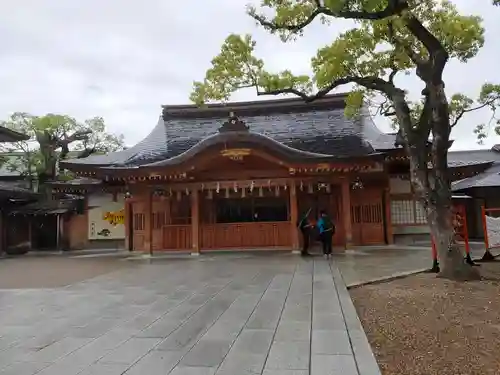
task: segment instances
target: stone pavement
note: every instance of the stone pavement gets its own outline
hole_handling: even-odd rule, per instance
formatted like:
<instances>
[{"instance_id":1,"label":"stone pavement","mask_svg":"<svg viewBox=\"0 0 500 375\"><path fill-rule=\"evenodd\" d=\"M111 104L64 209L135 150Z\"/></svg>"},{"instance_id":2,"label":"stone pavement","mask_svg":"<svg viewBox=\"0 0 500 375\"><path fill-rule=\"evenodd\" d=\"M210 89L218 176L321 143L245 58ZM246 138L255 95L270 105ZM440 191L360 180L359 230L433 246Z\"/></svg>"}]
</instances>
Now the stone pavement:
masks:
<instances>
[{"instance_id":1,"label":"stone pavement","mask_svg":"<svg viewBox=\"0 0 500 375\"><path fill-rule=\"evenodd\" d=\"M334 259L337 266L340 271L347 286L357 285L375 280L428 269L432 266L432 256L430 247L424 247L395 245L384 247L371 247L358 248L339 253L334 253ZM484 244L472 244L471 249L471 256L475 259L480 259L484 253ZM499 249L492 250L493 255L499 255Z\"/></svg>"},{"instance_id":2,"label":"stone pavement","mask_svg":"<svg viewBox=\"0 0 500 375\"><path fill-rule=\"evenodd\" d=\"M343 253L334 254L334 260L342 275L346 285L350 286L383 278L406 272L428 269L432 266L431 251L429 248L420 248L398 247L399 248L369 249L360 249L348 250Z\"/></svg>"},{"instance_id":3,"label":"stone pavement","mask_svg":"<svg viewBox=\"0 0 500 375\"><path fill-rule=\"evenodd\" d=\"M214 375L331 375L380 375L379 370L349 295L335 264L320 258L303 259L293 255L252 256L230 255L183 260L161 260L126 268L62 288L0 290L0 375L120 375Z\"/></svg>"}]
</instances>

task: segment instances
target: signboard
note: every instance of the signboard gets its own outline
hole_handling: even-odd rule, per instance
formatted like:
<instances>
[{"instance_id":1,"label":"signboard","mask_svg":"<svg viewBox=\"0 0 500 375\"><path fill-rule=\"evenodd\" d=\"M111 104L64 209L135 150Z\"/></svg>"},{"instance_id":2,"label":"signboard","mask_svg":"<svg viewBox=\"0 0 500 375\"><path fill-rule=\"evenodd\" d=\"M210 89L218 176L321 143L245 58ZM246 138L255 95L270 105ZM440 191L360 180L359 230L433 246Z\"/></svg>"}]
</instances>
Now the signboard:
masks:
<instances>
[{"instance_id":1,"label":"signboard","mask_svg":"<svg viewBox=\"0 0 500 375\"><path fill-rule=\"evenodd\" d=\"M110 197L110 200L102 203L99 207L89 208L88 213L89 230L88 237L91 240L110 240L125 239L125 215L124 202L122 201L114 202Z\"/></svg>"}]
</instances>

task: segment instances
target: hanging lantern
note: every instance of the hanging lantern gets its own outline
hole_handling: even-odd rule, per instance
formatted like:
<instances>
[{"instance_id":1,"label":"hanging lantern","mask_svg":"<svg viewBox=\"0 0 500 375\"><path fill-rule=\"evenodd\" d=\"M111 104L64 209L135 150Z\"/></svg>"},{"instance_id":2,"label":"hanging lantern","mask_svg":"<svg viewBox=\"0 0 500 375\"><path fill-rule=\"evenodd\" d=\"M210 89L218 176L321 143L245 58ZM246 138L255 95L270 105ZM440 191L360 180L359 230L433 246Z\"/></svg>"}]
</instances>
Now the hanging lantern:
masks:
<instances>
[{"instance_id":1,"label":"hanging lantern","mask_svg":"<svg viewBox=\"0 0 500 375\"><path fill-rule=\"evenodd\" d=\"M359 190L364 188L364 186L361 180L360 180L358 176L353 183L351 185L351 189L354 190Z\"/></svg>"},{"instance_id":2,"label":"hanging lantern","mask_svg":"<svg viewBox=\"0 0 500 375\"><path fill-rule=\"evenodd\" d=\"M280 193L280 191L279 186L276 186L275 191L275 196L278 197L279 197Z\"/></svg>"},{"instance_id":3,"label":"hanging lantern","mask_svg":"<svg viewBox=\"0 0 500 375\"><path fill-rule=\"evenodd\" d=\"M220 191L220 183L218 182L216 186L216 193L218 194Z\"/></svg>"},{"instance_id":4,"label":"hanging lantern","mask_svg":"<svg viewBox=\"0 0 500 375\"><path fill-rule=\"evenodd\" d=\"M300 185L300 190L303 191L303 183L301 180Z\"/></svg>"},{"instance_id":5,"label":"hanging lantern","mask_svg":"<svg viewBox=\"0 0 500 375\"><path fill-rule=\"evenodd\" d=\"M253 190L255 185L255 181L252 181L250 185L250 189L249 187L250 192L251 194Z\"/></svg>"},{"instance_id":6,"label":"hanging lantern","mask_svg":"<svg viewBox=\"0 0 500 375\"><path fill-rule=\"evenodd\" d=\"M189 189L187 188L185 189L186 195L189 195L190 193Z\"/></svg>"},{"instance_id":7,"label":"hanging lantern","mask_svg":"<svg viewBox=\"0 0 500 375\"><path fill-rule=\"evenodd\" d=\"M244 198L246 197L246 189L241 189L241 197Z\"/></svg>"},{"instance_id":8,"label":"hanging lantern","mask_svg":"<svg viewBox=\"0 0 500 375\"><path fill-rule=\"evenodd\" d=\"M287 189L287 185L285 182L284 188L285 192Z\"/></svg>"},{"instance_id":9,"label":"hanging lantern","mask_svg":"<svg viewBox=\"0 0 500 375\"><path fill-rule=\"evenodd\" d=\"M238 190L237 184L235 181L234 186L234 192L237 192Z\"/></svg>"},{"instance_id":10,"label":"hanging lantern","mask_svg":"<svg viewBox=\"0 0 500 375\"><path fill-rule=\"evenodd\" d=\"M324 189L327 190L328 186L328 184L324 183L319 183L318 186L318 190Z\"/></svg>"}]
</instances>

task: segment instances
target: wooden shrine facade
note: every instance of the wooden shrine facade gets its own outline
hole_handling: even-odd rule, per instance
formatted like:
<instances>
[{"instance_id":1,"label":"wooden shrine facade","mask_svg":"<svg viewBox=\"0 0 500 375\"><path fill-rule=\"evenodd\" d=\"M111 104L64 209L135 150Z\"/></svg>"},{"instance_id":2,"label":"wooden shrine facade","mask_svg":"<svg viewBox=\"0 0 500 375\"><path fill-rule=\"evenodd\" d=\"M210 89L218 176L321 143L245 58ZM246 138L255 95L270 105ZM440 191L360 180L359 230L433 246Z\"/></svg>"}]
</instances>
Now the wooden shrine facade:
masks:
<instances>
[{"instance_id":1,"label":"wooden shrine facade","mask_svg":"<svg viewBox=\"0 0 500 375\"><path fill-rule=\"evenodd\" d=\"M353 185L347 177L326 183L315 178L304 180L283 178L270 180L262 179L180 184L164 188L138 187L126 201L125 219L128 230L126 247L131 250L151 252L165 250L188 250L194 252L206 250L241 249L299 249L300 239L296 226L301 214L311 208L311 218L317 218L320 210L326 210L337 224L334 242L336 246L381 244L392 241L385 225L388 212L385 196L386 189L379 185L365 186L361 189L352 190Z\"/></svg>"},{"instance_id":2,"label":"wooden shrine facade","mask_svg":"<svg viewBox=\"0 0 500 375\"><path fill-rule=\"evenodd\" d=\"M310 220L316 220L323 209L331 216L336 226L334 245L344 247L355 245L379 245L393 242L390 212L389 178L383 153L372 152L357 156L337 156L304 151L290 147L261 134L250 132L246 125L233 116L223 124L218 133L204 139L178 155L134 166L82 164L65 165L79 176L103 181L103 186L115 191L120 185L126 193L125 206L125 249L150 253L164 251L188 251L194 253L213 250L260 250L273 249L298 250L301 245L297 224L301 216L311 208Z\"/></svg>"},{"instance_id":3,"label":"wooden shrine facade","mask_svg":"<svg viewBox=\"0 0 500 375\"><path fill-rule=\"evenodd\" d=\"M338 160L331 158L319 161L317 156L298 152L294 155L285 154L280 148L262 147L261 139L249 139L247 134L236 130L229 139L224 138L224 142L213 142L184 157L179 163L172 164L164 161L133 169L116 169L97 173L106 173L108 182L121 180L127 187L127 196L125 205L126 249L148 252L180 250L193 252L230 249L299 249L301 240L296 225L302 215L311 208L311 220L317 219L321 210L325 210L337 224L333 243L338 246L383 244L392 242L390 221L389 182L382 156L377 154L359 158Z\"/></svg>"}]
</instances>

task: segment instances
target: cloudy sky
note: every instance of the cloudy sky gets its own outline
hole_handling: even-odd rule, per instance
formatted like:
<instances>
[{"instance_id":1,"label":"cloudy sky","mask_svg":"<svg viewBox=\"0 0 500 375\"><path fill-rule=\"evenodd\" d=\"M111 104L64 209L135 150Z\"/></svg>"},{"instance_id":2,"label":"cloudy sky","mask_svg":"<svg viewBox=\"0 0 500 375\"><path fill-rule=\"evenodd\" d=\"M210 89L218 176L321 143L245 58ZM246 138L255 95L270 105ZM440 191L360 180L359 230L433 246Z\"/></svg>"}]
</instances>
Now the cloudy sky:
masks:
<instances>
[{"instance_id":1,"label":"cloudy sky","mask_svg":"<svg viewBox=\"0 0 500 375\"><path fill-rule=\"evenodd\" d=\"M162 0L97 0L75 1L51 0L19 0L0 2L0 83L3 93L0 103L0 118L5 118L14 111L23 111L35 114L64 113L82 119L103 115L110 131L124 134L128 145L134 144L147 134L159 117L161 104L187 104L193 80L201 79L225 37L230 33L252 33L258 41L258 54L265 59L269 69L291 68L295 73L307 73L310 59L318 47L328 43L328 36L349 26L348 22L337 21L328 31L322 25L315 25L307 30L305 37L293 45L287 45L257 29L252 20L245 15L245 6L250 0L186 0L182 1ZM494 9L490 0L454 0L462 10L482 15L487 30L485 47L478 56L466 66L455 63L449 65L445 73L448 93L459 91L475 96L484 81L500 81L500 46L495 40L500 34L500 8ZM457 140L455 148L476 148L472 134L474 125L488 120L488 113L469 115L452 136ZM242 92L235 96L236 100L254 100L252 92ZM408 79L405 83L412 90L419 90L419 84ZM500 137L489 137L487 144L500 143Z\"/></svg>"}]
</instances>

